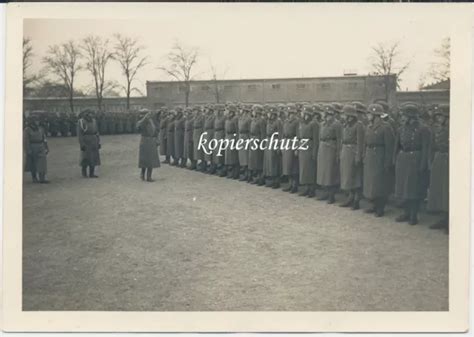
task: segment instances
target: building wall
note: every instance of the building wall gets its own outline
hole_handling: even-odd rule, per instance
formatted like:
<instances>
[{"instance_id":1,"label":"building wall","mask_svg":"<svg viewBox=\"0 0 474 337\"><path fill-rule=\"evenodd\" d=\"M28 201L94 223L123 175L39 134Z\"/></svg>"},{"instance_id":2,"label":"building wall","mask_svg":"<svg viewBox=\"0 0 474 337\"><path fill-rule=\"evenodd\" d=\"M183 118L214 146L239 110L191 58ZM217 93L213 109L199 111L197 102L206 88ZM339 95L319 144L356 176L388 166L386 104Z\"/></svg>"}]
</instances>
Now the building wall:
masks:
<instances>
[{"instance_id":1,"label":"building wall","mask_svg":"<svg viewBox=\"0 0 474 337\"><path fill-rule=\"evenodd\" d=\"M406 102L413 102L419 104L449 104L450 100L450 90L427 90L425 91L405 91L397 92L397 99L400 105Z\"/></svg>"},{"instance_id":2,"label":"building wall","mask_svg":"<svg viewBox=\"0 0 474 337\"><path fill-rule=\"evenodd\" d=\"M396 103L396 76L385 77L381 76L345 76L343 77L305 78L238 80L204 81L195 81L191 83L191 90L189 100L190 104L217 103L216 85L219 93L219 102L268 103L291 102L332 102L336 101L341 102L360 101L368 104L377 99L387 99L392 104ZM157 108L164 105L168 106L183 105L185 101L184 87L182 82L156 81L148 81L147 86L147 96L151 108Z\"/></svg>"},{"instance_id":3,"label":"building wall","mask_svg":"<svg viewBox=\"0 0 474 337\"><path fill-rule=\"evenodd\" d=\"M23 101L24 106L23 107L26 114L32 111L43 111L57 113L70 112L69 102L67 98L38 98L25 98ZM103 99L104 111L111 112L126 112L126 97L109 97ZM74 108L76 114L85 109L97 110L97 99L89 97L78 97L74 99ZM130 97L130 110L135 111L148 106L148 101L146 97Z\"/></svg>"}]
</instances>

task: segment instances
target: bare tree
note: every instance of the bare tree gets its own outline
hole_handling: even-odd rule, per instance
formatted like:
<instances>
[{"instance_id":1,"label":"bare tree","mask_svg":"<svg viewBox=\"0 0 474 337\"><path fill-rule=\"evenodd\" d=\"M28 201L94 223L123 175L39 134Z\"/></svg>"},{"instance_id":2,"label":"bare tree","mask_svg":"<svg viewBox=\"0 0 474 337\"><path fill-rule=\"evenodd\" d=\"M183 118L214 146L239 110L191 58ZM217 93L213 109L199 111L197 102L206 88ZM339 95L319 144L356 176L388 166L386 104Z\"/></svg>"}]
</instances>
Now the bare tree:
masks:
<instances>
[{"instance_id":1,"label":"bare tree","mask_svg":"<svg viewBox=\"0 0 474 337\"><path fill-rule=\"evenodd\" d=\"M147 57L141 55L144 47L138 45L138 40L118 34L115 35L116 43L114 47L114 57L119 63L126 80L126 83L123 88L126 94L126 105L127 111L130 107L130 100L131 92L134 91L141 93L137 88L133 87L133 82L138 71L147 64Z\"/></svg>"},{"instance_id":2,"label":"bare tree","mask_svg":"<svg viewBox=\"0 0 474 337\"><path fill-rule=\"evenodd\" d=\"M74 41L70 40L70 41L57 45L50 46L48 49L47 54L43 59L48 71L57 77L62 81L65 88L68 93L71 112L74 112L74 106L73 102L74 96L74 88L76 73L81 70L83 66L78 62L82 56L79 47Z\"/></svg>"},{"instance_id":3,"label":"bare tree","mask_svg":"<svg viewBox=\"0 0 474 337\"><path fill-rule=\"evenodd\" d=\"M161 70L178 81L184 84L185 105L189 106L189 98L191 86L191 82L194 78L194 73L193 75L194 68L197 63L199 53L197 48L193 47L186 47L176 41L173 47L167 55L168 66L157 67Z\"/></svg>"},{"instance_id":4,"label":"bare tree","mask_svg":"<svg viewBox=\"0 0 474 337\"><path fill-rule=\"evenodd\" d=\"M110 47L109 40L96 36L90 35L82 40L82 48L84 52L85 63L85 67L92 75L95 87L95 93L97 98L98 108L99 111L103 111L103 97L104 91L108 89L112 86L112 82L107 82L105 76L105 72L107 65L113 58L113 52Z\"/></svg>"},{"instance_id":5,"label":"bare tree","mask_svg":"<svg viewBox=\"0 0 474 337\"><path fill-rule=\"evenodd\" d=\"M438 83L450 79L450 38L446 36L441 42L440 47L435 49L434 54L436 59L437 60L431 63L427 73L422 74L420 80L422 83L422 87L423 87L430 83Z\"/></svg>"},{"instance_id":6,"label":"bare tree","mask_svg":"<svg viewBox=\"0 0 474 337\"><path fill-rule=\"evenodd\" d=\"M31 74L30 70L29 70L32 64L32 59L34 56L33 48L31 39L28 37L24 37L23 40L23 95L25 95L33 89L30 87L41 79L41 73Z\"/></svg>"},{"instance_id":7,"label":"bare tree","mask_svg":"<svg viewBox=\"0 0 474 337\"><path fill-rule=\"evenodd\" d=\"M397 88L400 88L400 82L402 74L406 71L409 66L409 62L404 63L400 61L400 46L398 41L391 44L387 43L380 43L371 48L373 53L370 58L372 70L372 73L376 75L380 75L385 77L385 88L386 100L388 100L388 93L390 82L390 75L396 75Z\"/></svg>"},{"instance_id":8,"label":"bare tree","mask_svg":"<svg viewBox=\"0 0 474 337\"><path fill-rule=\"evenodd\" d=\"M219 87L218 82L219 78L223 78L229 69L227 67L222 74L223 75L220 75L216 67L212 61L211 59L210 61L210 69L212 77L212 80L214 84L214 93L216 101L216 103L220 103L220 100L222 92L222 88Z\"/></svg>"}]
</instances>

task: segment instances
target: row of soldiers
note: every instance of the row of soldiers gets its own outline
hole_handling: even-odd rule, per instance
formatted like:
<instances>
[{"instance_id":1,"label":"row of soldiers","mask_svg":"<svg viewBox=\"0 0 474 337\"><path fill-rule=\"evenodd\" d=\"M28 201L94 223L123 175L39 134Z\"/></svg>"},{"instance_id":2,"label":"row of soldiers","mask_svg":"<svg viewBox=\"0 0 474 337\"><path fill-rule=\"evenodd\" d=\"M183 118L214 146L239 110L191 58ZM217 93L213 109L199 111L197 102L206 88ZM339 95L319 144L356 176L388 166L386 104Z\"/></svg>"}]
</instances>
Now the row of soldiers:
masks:
<instances>
[{"instance_id":1,"label":"row of soldiers","mask_svg":"<svg viewBox=\"0 0 474 337\"><path fill-rule=\"evenodd\" d=\"M331 204L336 203L336 192L343 191L348 196L340 206L358 210L363 197L370 201L373 206L365 211L381 218L390 195L395 197L405 211L396 220L414 225L418 223L418 212L422 201L427 199L427 210L441 213L441 220L430 227L448 229L449 187L449 106L436 106L424 113L417 104L407 103L399 107L396 114L392 112L386 102L381 101L367 106L359 102L347 104L292 104L268 105L224 104L160 110L155 125L159 125L160 154L166 157L164 163L248 182L254 184L280 189L282 181L289 181L284 187L285 191L307 197L316 197ZM202 136L208 141L212 139L269 139L276 132L280 139L307 139L309 148L305 150L235 150L227 148L223 156L218 156L216 151L206 151L198 146Z\"/></svg>"},{"instance_id":2,"label":"row of soldiers","mask_svg":"<svg viewBox=\"0 0 474 337\"><path fill-rule=\"evenodd\" d=\"M118 113L106 112L98 112L95 117L100 134L105 135L126 134L137 133L136 127L137 117L137 113L135 112ZM48 136L55 137L62 136L60 137L77 136L77 124L80 118L79 116L73 113L62 113L58 114L52 113L42 113L35 117L39 119L40 126L44 129Z\"/></svg>"}]
</instances>

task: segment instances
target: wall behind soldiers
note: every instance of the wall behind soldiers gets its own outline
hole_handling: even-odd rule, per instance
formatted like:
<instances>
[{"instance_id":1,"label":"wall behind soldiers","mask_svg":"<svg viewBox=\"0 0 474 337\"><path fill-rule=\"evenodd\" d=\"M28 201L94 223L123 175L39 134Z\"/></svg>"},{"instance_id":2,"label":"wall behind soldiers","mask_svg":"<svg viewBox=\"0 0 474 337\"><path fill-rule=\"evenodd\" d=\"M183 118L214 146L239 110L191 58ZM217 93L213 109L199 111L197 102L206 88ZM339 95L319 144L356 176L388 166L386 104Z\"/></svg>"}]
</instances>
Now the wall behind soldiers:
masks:
<instances>
[{"instance_id":1,"label":"wall behind soldiers","mask_svg":"<svg viewBox=\"0 0 474 337\"><path fill-rule=\"evenodd\" d=\"M401 91L396 93L399 104L407 102L414 102L420 104L449 104L450 100L450 90L425 90L427 91L421 90L423 91Z\"/></svg>"},{"instance_id":2,"label":"wall behind soldiers","mask_svg":"<svg viewBox=\"0 0 474 337\"><path fill-rule=\"evenodd\" d=\"M23 100L23 111L27 114L32 111L42 111L55 113L70 112L69 101L67 98L60 97L56 98L48 98L28 97ZM104 97L103 101L104 111L109 112L126 112L126 97ZM83 110L86 109L98 110L97 99L94 97L78 97L74 99L74 108L76 114ZM147 97L130 97L130 110L135 111L147 107L148 103Z\"/></svg>"},{"instance_id":3,"label":"wall behind soldiers","mask_svg":"<svg viewBox=\"0 0 474 337\"><path fill-rule=\"evenodd\" d=\"M310 78L260 79L225 80L213 81L194 81L191 85L191 90L189 100L190 104L217 103L216 84L219 92L219 102L223 102L266 103L293 102L332 102L337 101L341 102L360 101L368 104L377 99L387 99L393 105L396 101L396 78L394 75L387 78L380 76L354 76ZM170 106L181 105L185 103L184 87L182 82L168 81L147 81L147 95L150 107L155 108L165 105ZM388 90L384 89L387 83Z\"/></svg>"}]
</instances>

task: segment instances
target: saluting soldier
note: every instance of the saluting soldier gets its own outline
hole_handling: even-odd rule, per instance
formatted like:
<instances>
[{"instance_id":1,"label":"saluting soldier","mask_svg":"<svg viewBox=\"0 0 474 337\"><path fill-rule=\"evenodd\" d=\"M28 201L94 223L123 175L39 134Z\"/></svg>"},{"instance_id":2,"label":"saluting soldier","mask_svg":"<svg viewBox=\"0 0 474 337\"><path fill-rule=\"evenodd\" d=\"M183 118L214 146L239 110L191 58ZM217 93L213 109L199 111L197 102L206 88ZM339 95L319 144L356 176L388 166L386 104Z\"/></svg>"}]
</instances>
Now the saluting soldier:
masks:
<instances>
[{"instance_id":1,"label":"saluting soldier","mask_svg":"<svg viewBox=\"0 0 474 337\"><path fill-rule=\"evenodd\" d=\"M214 137L218 142L225 138L225 124L226 116L224 115L225 107L223 104L218 104L215 106L216 112L214 123ZM213 167L212 172L217 173L221 176L226 176L225 165L225 155L217 156L218 148L213 151L212 160L213 158Z\"/></svg>"},{"instance_id":2,"label":"saluting soldier","mask_svg":"<svg viewBox=\"0 0 474 337\"><path fill-rule=\"evenodd\" d=\"M429 157L430 171L431 171L430 184L428 195L427 210L433 212L437 212L441 213L441 220L429 227L432 229L444 229L449 232L449 105L440 105L433 113L435 119L432 134L432 139L430 145Z\"/></svg>"},{"instance_id":3,"label":"saluting soldier","mask_svg":"<svg viewBox=\"0 0 474 337\"><path fill-rule=\"evenodd\" d=\"M160 167L160 162L158 154L158 131L159 129L154 120L152 113L146 109L142 109L139 113L141 118L137 121L136 127L141 135L139 150L139 157L138 166L141 170L140 175L141 180L149 182L153 182L152 176L153 168L157 168ZM146 172L146 178L144 177Z\"/></svg>"},{"instance_id":4,"label":"saluting soldier","mask_svg":"<svg viewBox=\"0 0 474 337\"><path fill-rule=\"evenodd\" d=\"M274 142L278 142L279 139L281 139L282 129L282 125L279 119L279 112L276 107L270 107L268 114L268 121L266 125L266 139L268 140L267 147L264 151L264 177L271 179L271 184L267 186L275 189L280 187L281 165L281 149L273 149L274 145L270 143L273 137Z\"/></svg>"},{"instance_id":5,"label":"saluting soldier","mask_svg":"<svg viewBox=\"0 0 474 337\"><path fill-rule=\"evenodd\" d=\"M26 164L25 171L31 173L33 183L49 183L46 179L47 167L47 155L49 151L46 132L39 124L39 119L35 116L30 116L27 120L27 124L23 134L23 144L26 157Z\"/></svg>"},{"instance_id":6,"label":"saluting soldier","mask_svg":"<svg viewBox=\"0 0 474 337\"><path fill-rule=\"evenodd\" d=\"M183 112L182 108L178 107L177 109L177 113L174 124L175 129L174 132L175 157L176 166L185 167L186 163L184 161L184 127L185 121L183 116Z\"/></svg>"},{"instance_id":7,"label":"saluting soldier","mask_svg":"<svg viewBox=\"0 0 474 337\"><path fill-rule=\"evenodd\" d=\"M413 103L407 103L402 108L402 112L406 119L406 123L401 126L399 134L397 138L396 145L399 150L397 156L395 168L395 197L404 203L404 213L395 220L398 222L403 222L408 221L410 225L415 225L419 222L417 217L420 200L423 196L422 188L423 184L422 175L426 168L428 163L429 137L429 133L426 127L419 122L419 109L417 105Z\"/></svg>"},{"instance_id":8,"label":"saluting soldier","mask_svg":"<svg viewBox=\"0 0 474 337\"><path fill-rule=\"evenodd\" d=\"M243 105L241 109L241 113L239 117L238 126L238 131L239 137L244 143L250 136L250 122L251 124L250 110L248 105ZM248 163L249 159L249 149L242 145L242 148L238 150L240 170L242 174L239 181L247 181L249 177Z\"/></svg>"},{"instance_id":9,"label":"saluting soldier","mask_svg":"<svg viewBox=\"0 0 474 337\"><path fill-rule=\"evenodd\" d=\"M319 148L317 162L317 184L321 186L325 191L318 199L321 200L327 200L328 204L331 204L335 202L335 195L340 183L340 172L339 165L341 144L342 128L340 122L336 120L335 115L336 107L332 105L326 105L324 108L324 120L320 126L319 139Z\"/></svg>"},{"instance_id":10,"label":"saluting soldier","mask_svg":"<svg viewBox=\"0 0 474 337\"><path fill-rule=\"evenodd\" d=\"M176 112L175 110L171 110L169 113L167 123L166 122L167 128L166 130L167 134L167 140L166 144L167 146L166 153L166 157L169 158L169 164L172 165L176 165L175 152L174 153L175 149L174 140L175 142L174 133L175 129L174 124L175 120Z\"/></svg>"},{"instance_id":11,"label":"saluting soldier","mask_svg":"<svg viewBox=\"0 0 474 337\"><path fill-rule=\"evenodd\" d=\"M185 109L185 115L184 138L184 148L183 155L185 164L186 166L188 159L191 163L191 166L194 161L193 152L193 123L194 119L191 108L189 108L189 107Z\"/></svg>"},{"instance_id":12,"label":"saluting soldier","mask_svg":"<svg viewBox=\"0 0 474 337\"><path fill-rule=\"evenodd\" d=\"M296 151L299 163L299 185L305 186L305 190L299 196L306 196L311 198L315 196L315 192L317 175L317 165L319 146L320 130L320 126L315 117L315 115L320 111L315 111L313 107L308 105L303 107L302 116L297 133L297 137L300 141L304 139L307 140L307 149L305 150L301 149Z\"/></svg>"},{"instance_id":13,"label":"saluting soldier","mask_svg":"<svg viewBox=\"0 0 474 337\"><path fill-rule=\"evenodd\" d=\"M232 149L229 145L225 150L225 162L227 174L227 178L239 179L239 167L238 152L236 149ZM236 106L233 104L229 104L227 118L225 122L225 129L226 139L230 141L233 140L237 141L238 125L238 118L236 115Z\"/></svg>"},{"instance_id":14,"label":"saluting soldier","mask_svg":"<svg viewBox=\"0 0 474 337\"><path fill-rule=\"evenodd\" d=\"M93 117L93 112L87 109L82 112L79 121L78 119L77 130L78 138L80 146L80 165L82 169L82 176L86 178L87 176L87 168L89 168L89 178L95 178L99 177L95 173L95 167L101 164L99 151L101 147L99 134L96 120Z\"/></svg>"},{"instance_id":15,"label":"saluting soldier","mask_svg":"<svg viewBox=\"0 0 474 337\"><path fill-rule=\"evenodd\" d=\"M204 131L204 116L202 111L200 107L196 106L193 108L195 115L193 126L193 153L194 161L193 168L202 171L205 169L204 160L204 154L203 150L199 146L199 141L201 136Z\"/></svg>"},{"instance_id":16,"label":"saluting soldier","mask_svg":"<svg viewBox=\"0 0 474 337\"><path fill-rule=\"evenodd\" d=\"M383 107L379 104L371 104L368 108L367 116L368 122L365 132L365 149L363 165L363 193L366 198L373 202L373 207L366 210L366 213L375 213L375 216L380 217L384 215L384 211L389 191L389 186L387 186L387 182L393 162L393 154L394 140L393 135L388 125L381 120L381 116L384 112Z\"/></svg>"},{"instance_id":17,"label":"saluting soldier","mask_svg":"<svg viewBox=\"0 0 474 337\"><path fill-rule=\"evenodd\" d=\"M212 174L214 172L213 161L213 154L209 150L209 145L210 140L214 138L214 121L215 123L214 109L209 105L206 109L204 124L204 132L206 132L206 136L204 137L206 140L206 151L211 153L204 153L204 161L203 163L205 172Z\"/></svg>"},{"instance_id":18,"label":"saluting soldier","mask_svg":"<svg viewBox=\"0 0 474 337\"><path fill-rule=\"evenodd\" d=\"M263 173L263 152L260 148L260 146L256 149L250 149L249 154L249 169L251 174L249 176L248 182L254 184L261 186L265 184ZM250 137L258 141L259 142L265 138L266 130L266 126L265 121L262 115L263 113L263 109L261 105L254 105L252 112L252 118L250 126Z\"/></svg>"},{"instance_id":19,"label":"saluting soldier","mask_svg":"<svg viewBox=\"0 0 474 337\"><path fill-rule=\"evenodd\" d=\"M282 150L282 175L289 178L289 186L282 190L291 193L296 193L298 189L298 176L299 174L298 159L294 150L289 147ZM290 141L296 137L297 135L299 125L299 121L295 104L288 104L285 113L285 119L283 125L283 139L286 141Z\"/></svg>"},{"instance_id":20,"label":"saluting soldier","mask_svg":"<svg viewBox=\"0 0 474 337\"><path fill-rule=\"evenodd\" d=\"M170 162L170 158L168 154L167 153L167 125L169 117L168 112L166 111L162 111L160 118L160 127L159 136L160 150L160 155L165 156L165 161L164 159L163 163L168 163Z\"/></svg>"},{"instance_id":21,"label":"saluting soldier","mask_svg":"<svg viewBox=\"0 0 474 337\"><path fill-rule=\"evenodd\" d=\"M344 207L351 207L355 210L359 209L360 205L362 182L362 164L364 148L364 128L362 124L358 119L358 115L354 106L350 104L346 104L343 108L343 113L342 117L345 121L343 126L342 135L342 144L340 164L340 175L341 181L340 186L342 190L348 192L348 200L339 206Z\"/></svg>"}]
</instances>

